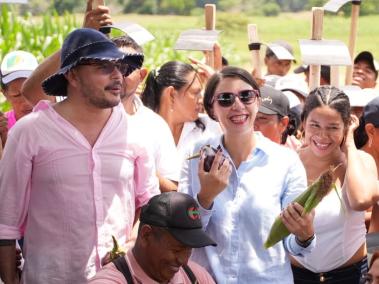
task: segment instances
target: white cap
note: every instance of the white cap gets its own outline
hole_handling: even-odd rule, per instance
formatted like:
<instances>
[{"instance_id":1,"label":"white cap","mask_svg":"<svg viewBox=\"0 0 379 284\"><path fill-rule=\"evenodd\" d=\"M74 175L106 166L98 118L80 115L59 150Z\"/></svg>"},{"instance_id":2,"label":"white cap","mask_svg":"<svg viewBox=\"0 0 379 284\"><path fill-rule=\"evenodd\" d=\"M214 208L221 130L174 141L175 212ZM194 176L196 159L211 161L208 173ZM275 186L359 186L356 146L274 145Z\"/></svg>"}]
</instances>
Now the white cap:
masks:
<instances>
[{"instance_id":1,"label":"white cap","mask_svg":"<svg viewBox=\"0 0 379 284\"><path fill-rule=\"evenodd\" d=\"M5 56L1 64L0 73L1 71L1 79L3 84L7 84L10 82L19 78L28 78L33 71L37 68L38 64L37 60L34 55L28 52L22 51L14 51L5 55Z\"/></svg>"},{"instance_id":2,"label":"white cap","mask_svg":"<svg viewBox=\"0 0 379 284\"><path fill-rule=\"evenodd\" d=\"M378 90L370 89L362 89L358 86L352 85L348 85L346 86L340 87L349 98L351 108L352 107L365 107L369 101L370 102L373 99L378 96L377 91L378 93Z\"/></svg>"},{"instance_id":3,"label":"white cap","mask_svg":"<svg viewBox=\"0 0 379 284\"><path fill-rule=\"evenodd\" d=\"M282 91L290 91L295 92L304 97L304 98L308 96L309 92L308 87L304 79L299 77L299 76L294 74L290 74L283 77L282 77L276 81L275 88Z\"/></svg>"},{"instance_id":4,"label":"white cap","mask_svg":"<svg viewBox=\"0 0 379 284\"><path fill-rule=\"evenodd\" d=\"M301 104L301 103L298 97L291 91L282 91L283 94L288 98L289 102L289 107L292 108L296 106Z\"/></svg>"}]
</instances>

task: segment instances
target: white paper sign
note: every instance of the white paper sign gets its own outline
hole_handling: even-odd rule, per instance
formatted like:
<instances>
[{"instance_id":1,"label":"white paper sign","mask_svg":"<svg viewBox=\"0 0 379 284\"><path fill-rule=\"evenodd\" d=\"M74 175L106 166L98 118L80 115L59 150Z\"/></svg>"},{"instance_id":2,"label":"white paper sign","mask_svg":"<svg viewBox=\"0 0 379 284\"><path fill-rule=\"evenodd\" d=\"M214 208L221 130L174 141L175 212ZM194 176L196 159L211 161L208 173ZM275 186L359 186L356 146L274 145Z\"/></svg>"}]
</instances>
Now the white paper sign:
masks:
<instances>
[{"instance_id":1,"label":"white paper sign","mask_svg":"<svg viewBox=\"0 0 379 284\"><path fill-rule=\"evenodd\" d=\"M378 96L376 92L371 89L362 89L358 86L348 85L340 88L342 89L349 98L351 108L352 107L362 107L366 106L369 102Z\"/></svg>"},{"instance_id":2,"label":"white paper sign","mask_svg":"<svg viewBox=\"0 0 379 284\"><path fill-rule=\"evenodd\" d=\"M175 45L174 49L179 50L185 50L206 51L212 51L215 43L217 42L220 31L214 30L191 29L181 33Z\"/></svg>"},{"instance_id":3,"label":"white paper sign","mask_svg":"<svg viewBox=\"0 0 379 284\"><path fill-rule=\"evenodd\" d=\"M342 41L336 40L299 40L302 59L303 64L312 65L320 65L343 66L348 66L352 65L352 63L348 48Z\"/></svg>"},{"instance_id":4,"label":"white paper sign","mask_svg":"<svg viewBox=\"0 0 379 284\"><path fill-rule=\"evenodd\" d=\"M133 39L138 45L142 45L150 41L155 39L155 38L148 30L141 26L135 23L127 22L123 22L125 23L118 23L113 25L107 26L113 29L117 29L125 33Z\"/></svg>"},{"instance_id":5,"label":"white paper sign","mask_svg":"<svg viewBox=\"0 0 379 284\"><path fill-rule=\"evenodd\" d=\"M343 6L347 3L350 2L352 2L352 0L330 0L323 6L324 10L332 12L336 12Z\"/></svg>"}]
</instances>

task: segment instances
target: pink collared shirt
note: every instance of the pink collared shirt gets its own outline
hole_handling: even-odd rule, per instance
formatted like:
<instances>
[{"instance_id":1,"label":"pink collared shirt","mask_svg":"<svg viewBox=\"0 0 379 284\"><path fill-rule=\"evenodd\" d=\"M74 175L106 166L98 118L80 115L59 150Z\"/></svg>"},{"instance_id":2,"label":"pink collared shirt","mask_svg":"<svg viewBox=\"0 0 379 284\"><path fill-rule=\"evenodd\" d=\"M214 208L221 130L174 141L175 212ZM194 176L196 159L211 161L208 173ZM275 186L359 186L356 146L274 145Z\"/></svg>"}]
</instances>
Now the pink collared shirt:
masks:
<instances>
[{"instance_id":1,"label":"pink collared shirt","mask_svg":"<svg viewBox=\"0 0 379 284\"><path fill-rule=\"evenodd\" d=\"M20 120L10 132L0 165L0 239L18 239L25 236L24 248L25 264L23 272L23 283L84 283L100 269L100 261L112 247L112 234L116 237L121 244L125 243L132 228L136 210L148 201L151 192L159 192L153 161L148 154L146 149L139 147L138 129L129 127L122 105L115 107L93 148L78 130L55 111L51 105L45 102L40 102L32 113Z\"/></svg>"},{"instance_id":2,"label":"pink collared shirt","mask_svg":"<svg viewBox=\"0 0 379 284\"><path fill-rule=\"evenodd\" d=\"M117 270L117 269L113 263L110 263L97 273L95 277L91 279L88 283L91 284L128 284L125 278L121 272ZM135 284L160 284L151 278L145 273L136 260L131 250L129 250L126 255L126 259L132 276ZM199 283L204 284L213 284L215 283L213 279L210 275L204 268L197 264L189 260L188 265L191 269ZM191 284L191 282L183 268L180 268L179 270L170 281L168 284Z\"/></svg>"}]
</instances>

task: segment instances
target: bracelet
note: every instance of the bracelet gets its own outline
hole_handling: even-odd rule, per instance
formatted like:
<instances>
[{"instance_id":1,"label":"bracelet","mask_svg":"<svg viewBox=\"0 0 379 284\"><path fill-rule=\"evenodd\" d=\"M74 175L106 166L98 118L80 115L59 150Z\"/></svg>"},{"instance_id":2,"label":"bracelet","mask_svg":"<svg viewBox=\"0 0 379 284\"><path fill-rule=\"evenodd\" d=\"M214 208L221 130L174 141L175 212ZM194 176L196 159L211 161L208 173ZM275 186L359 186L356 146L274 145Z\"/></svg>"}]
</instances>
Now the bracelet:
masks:
<instances>
[{"instance_id":1,"label":"bracelet","mask_svg":"<svg viewBox=\"0 0 379 284\"><path fill-rule=\"evenodd\" d=\"M315 235L314 233L311 237L304 241L300 241L297 236L295 236L295 240L297 244L303 248L306 248L311 244L315 237Z\"/></svg>"}]
</instances>

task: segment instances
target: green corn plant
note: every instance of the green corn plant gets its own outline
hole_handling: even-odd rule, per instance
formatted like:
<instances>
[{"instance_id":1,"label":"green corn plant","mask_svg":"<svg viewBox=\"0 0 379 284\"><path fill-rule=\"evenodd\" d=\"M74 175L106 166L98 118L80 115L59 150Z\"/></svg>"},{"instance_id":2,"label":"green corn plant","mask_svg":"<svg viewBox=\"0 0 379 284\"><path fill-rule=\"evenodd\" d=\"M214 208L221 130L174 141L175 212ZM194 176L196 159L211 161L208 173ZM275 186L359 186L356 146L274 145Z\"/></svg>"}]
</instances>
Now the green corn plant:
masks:
<instances>
[{"instance_id":1,"label":"green corn plant","mask_svg":"<svg viewBox=\"0 0 379 284\"><path fill-rule=\"evenodd\" d=\"M315 181L302 193L293 201L303 206L303 215L308 213L318 205L321 201L334 187L333 178L334 180L334 173L338 166L335 168L329 168L328 170L321 174L319 178ZM271 247L284 238L290 234L290 233L286 227L283 223L279 215L275 220L272 226L268 237L264 244L264 246L266 249Z\"/></svg>"},{"instance_id":2,"label":"green corn plant","mask_svg":"<svg viewBox=\"0 0 379 284\"><path fill-rule=\"evenodd\" d=\"M52 15L46 14L39 18L35 18L29 12L22 16L18 16L16 12L10 5L0 3L0 62L7 52L18 50L22 50L27 51L35 55L39 62L56 51L60 48L66 35L78 26L75 16L67 13L62 16L58 16L57 12L53 12ZM4 102L4 97L0 95L0 111L4 112L10 109L10 105Z\"/></svg>"}]
</instances>

